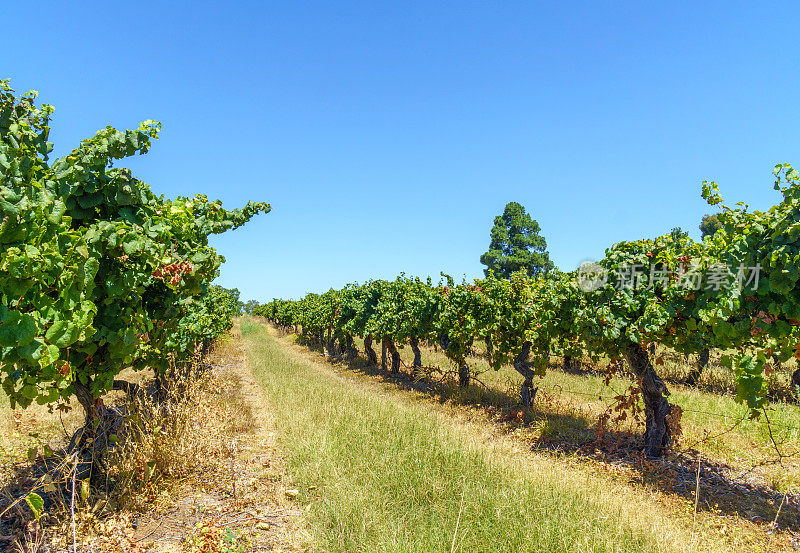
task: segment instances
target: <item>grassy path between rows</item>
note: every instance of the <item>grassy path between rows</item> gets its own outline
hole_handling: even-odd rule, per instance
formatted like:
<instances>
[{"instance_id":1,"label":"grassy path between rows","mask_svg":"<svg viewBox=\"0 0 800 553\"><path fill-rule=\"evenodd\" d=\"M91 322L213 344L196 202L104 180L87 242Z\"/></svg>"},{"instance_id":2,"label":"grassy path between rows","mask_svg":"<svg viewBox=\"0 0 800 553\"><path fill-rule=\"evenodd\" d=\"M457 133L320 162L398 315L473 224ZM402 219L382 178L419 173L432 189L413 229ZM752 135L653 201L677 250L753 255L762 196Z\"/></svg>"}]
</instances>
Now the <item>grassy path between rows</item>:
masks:
<instances>
[{"instance_id":1,"label":"grassy path between rows","mask_svg":"<svg viewBox=\"0 0 800 553\"><path fill-rule=\"evenodd\" d=\"M453 420L449 425L430 406L402 403L337 376L331 368L295 353L268 328L243 317L240 328L249 365L275 411L279 435L293 480L300 485L300 500L308 502L308 520L320 549L332 552L493 552L681 551L713 549L695 541L690 531L675 527L653 510L626 503L626 494L604 482L578 475L564 463L508 455L480 440L470 440Z\"/></svg>"}]
</instances>

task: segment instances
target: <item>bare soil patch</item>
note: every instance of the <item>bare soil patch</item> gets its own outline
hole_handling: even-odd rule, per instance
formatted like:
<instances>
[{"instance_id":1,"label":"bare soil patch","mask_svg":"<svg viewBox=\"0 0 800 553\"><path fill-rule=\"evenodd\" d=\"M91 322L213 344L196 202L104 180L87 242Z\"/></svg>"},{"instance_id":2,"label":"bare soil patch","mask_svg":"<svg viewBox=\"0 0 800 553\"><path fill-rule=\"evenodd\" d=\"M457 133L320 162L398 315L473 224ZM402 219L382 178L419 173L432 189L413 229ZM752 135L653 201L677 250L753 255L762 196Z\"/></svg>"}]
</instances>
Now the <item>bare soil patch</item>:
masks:
<instances>
[{"instance_id":1,"label":"bare soil patch","mask_svg":"<svg viewBox=\"0 0 800 553\"><path fill-rule=\"evenodd\" d=\"M247 551L306 551L308 542L303 509L295 500L297 496L280 450L273 415L260 388L254 381L242 351L238 328L218 342L208 359L213 401L219 408L206 404L202 410L190 413L192 437L180 443L192 457L210 455L199 465L194 458L191 470L155 481L147 481L147 488L133 489L134 498L116 508L94 499L76 503L74 522L68 504L46 512L38 522L24 503L19 501L0 518L0 551L57 552L119 552L243 553ZM33 474L38 466L25 459L25 449L30 441L21 438L38 432L55 450L75 423L71 412L65 427L51 415L10 411L15 419L8 423L20 437L3 441L7 465L0 504L0 513L25 493L23 487L34 482L27 474ZM157 432L151 440L160 440Z\"/></svg>"},{"instance_id":2,"label":"bare soil patch","mask_svg":"<svg viewBox=\"0 0 800 553\"><path fill-rule=\"evenodd\" d=\"M201 550L205 539L228 536L234 547L238 545L242 551L304 551L308 548L303 509L293 501L296 496L279 448L272 414L260 389L253 379L240 348L240 340L235 336L233 340L218 345L210 360L214 371L237 380L240 385L238 391L252 415L253 426L231 440L229 461L215 473L196 478L192 486L184 487L174 505L166 512L141 517L136 523L135 542L146 551L164 552Z\"/></svg>"}]
</instances>

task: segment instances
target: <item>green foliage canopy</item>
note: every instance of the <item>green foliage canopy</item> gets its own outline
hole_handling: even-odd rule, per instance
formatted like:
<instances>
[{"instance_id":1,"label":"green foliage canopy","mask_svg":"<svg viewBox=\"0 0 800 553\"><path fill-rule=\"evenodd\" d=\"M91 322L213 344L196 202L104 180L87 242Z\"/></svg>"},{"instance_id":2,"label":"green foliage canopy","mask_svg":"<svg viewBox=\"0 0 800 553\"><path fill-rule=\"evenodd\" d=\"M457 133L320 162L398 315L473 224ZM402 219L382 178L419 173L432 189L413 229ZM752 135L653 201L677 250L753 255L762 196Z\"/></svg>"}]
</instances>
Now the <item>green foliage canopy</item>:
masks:
<instances>
[{"instance_id":1,"label":"green foliage canopy","mask_svg":"<svg viewBox=\"0 0 800 553\"><path fill-rule=\"evenodd\" d=\"M108 126L63 157L50 161L49 121L53 106L35 106L35 91L17 98L7 81L0 81L0 342L0 381L12 404L49 403L77 394L88 415L91 400L114 387L114 379L125 366L140 370L148 365L159 371L194 352L192 345L215 335L226 323L220 320L228 315L214 305L219 291L209 287L224 259L208 244L208 236L239 227L256 214L270 211L269 204L249 203L242 209L228 211L203 196L170 200L155 195L147 184L135 178L130 170L113 166L117 160L147 152L161 125L147 120L136 129L120 131Z\"/></svg>"}]
</instances>

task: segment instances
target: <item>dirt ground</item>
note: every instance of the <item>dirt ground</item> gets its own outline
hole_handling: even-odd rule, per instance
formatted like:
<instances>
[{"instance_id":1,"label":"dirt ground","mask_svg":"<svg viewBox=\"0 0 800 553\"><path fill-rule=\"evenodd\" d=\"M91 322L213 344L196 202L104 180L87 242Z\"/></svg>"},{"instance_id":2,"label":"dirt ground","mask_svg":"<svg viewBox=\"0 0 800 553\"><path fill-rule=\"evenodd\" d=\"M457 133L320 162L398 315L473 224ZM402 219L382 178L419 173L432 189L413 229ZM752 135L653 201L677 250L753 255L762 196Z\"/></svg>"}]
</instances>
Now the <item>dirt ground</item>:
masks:
<instances>
[{"instance_id":1,"label":"dirt ground","mask_svg":"<svg viewBox=\"0 0 800 553\"><path fill-rule=\"evenodd\" d=\"M170 509L159 515L142 516L135 521L134 542L145 551L164 552L202 550L203 540L208 536L228 537L232 546L238 545L247 551L303 551L308 548L303 509L292 502L297 493L293 489L277 440L273 416L259 387L253 380L240 348L240 341L236 339L220 346L212 356L211 361L215 371L234 375L241 383L240 391L252 413L253 427L235 438L231 443L230 464L226 469L228 476L221 485L217 477L204 481L202 476L197 479L194 487L185 489Z\"/></svg>"},{"instance_id":2,"label":"dirt ground","mask_svg":"<svg viewBox=\"0 0 800 553\"><path fill-rule=\"evenodd\" d=\"M239 336L219 341L208 359L213 371L212 384L218 385L219 401L233 409L244 411L229 420L233 430L222 435L225 445L222 455L209 458L204 469L163 487L140 511L96 511L90 507L76 509L74 527L69 511L51 515L47 513L37 523L23 503L8 507L21 492L13 490L31 480L24 478L5 483L0 503L0 551L55 553L66 552L120 552L243 553L247 551L296 552L310 548L303 507L294 501L297 496L279 447L274 418L266 399L253 378L242 351ZM39 413L37 418L23 411L15 426L17 433L48 428L47 415ZM66 431L60 423L51 446L55 449ZM24 459L8 461L8 466L30 471ZM214 421L206 429L214 429L223 426ZM201 434L204 426L201 422L198 426Z\"/></svg>"}]
</instances>

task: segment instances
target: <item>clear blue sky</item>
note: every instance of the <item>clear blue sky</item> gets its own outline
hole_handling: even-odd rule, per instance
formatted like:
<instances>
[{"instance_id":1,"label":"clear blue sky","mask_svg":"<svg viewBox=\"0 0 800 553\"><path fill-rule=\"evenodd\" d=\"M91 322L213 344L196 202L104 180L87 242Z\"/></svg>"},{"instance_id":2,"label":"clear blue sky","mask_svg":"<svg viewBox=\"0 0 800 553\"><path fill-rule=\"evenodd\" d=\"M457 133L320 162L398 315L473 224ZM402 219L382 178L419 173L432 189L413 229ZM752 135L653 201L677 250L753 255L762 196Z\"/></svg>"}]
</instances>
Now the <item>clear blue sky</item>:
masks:
<instances>
[{"instance_id":1,"label":"clear blue sky","mask_svg":"<svg viewBox=\"0 0 800 553\"><path fill-rule=\"evenodd\" d=\"M556 265L569 271L585 258L597 258L615 241L655 236L679 225L699 238L698 221L710 209L699 196L701 179L716 179L728 199L764 209L777 201L769 173L776 162L800 162L800 52L794 27L800 16L797 2L617 2L455 2L405 3L197 2L69 2L7 3L0 24L0 73L20 92L33 88L56 108L53 139L60 154L108 124L124 129L150 117L164 123L163 135L150 153L127 164L157 192L171 196L203 193L235 208L249 199L272 202L273 212L213 242L227 258L219 283L241 289L244 298L292 297L370 278L391 278L401 272L438 277L439 271L470 278L481 275L480 254L487 249L492 220L508 201L519 201L538 219Z\"/></svg>"}]
</instances>

